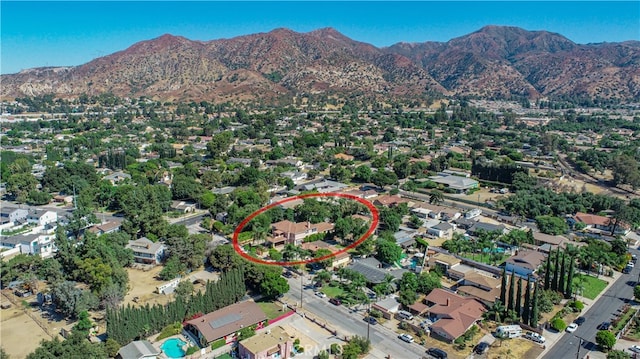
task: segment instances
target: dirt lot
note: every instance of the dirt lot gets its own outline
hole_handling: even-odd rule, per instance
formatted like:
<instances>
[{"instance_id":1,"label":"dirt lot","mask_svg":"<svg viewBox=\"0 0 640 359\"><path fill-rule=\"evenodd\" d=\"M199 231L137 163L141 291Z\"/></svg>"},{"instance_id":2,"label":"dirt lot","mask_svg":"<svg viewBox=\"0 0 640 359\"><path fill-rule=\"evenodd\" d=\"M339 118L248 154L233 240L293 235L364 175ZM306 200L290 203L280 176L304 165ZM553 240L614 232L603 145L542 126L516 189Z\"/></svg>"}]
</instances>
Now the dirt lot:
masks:
<instances>
[{"instance_id":1,"label":"dirt lot","mask_svg":"<svg viewBox=\"0 0 640 359\"><path fill-rule=\"evenodd\" d=\"M41 340L49 340L52 338L20 309L14 307L9 309L4 309L0 311L1 320L0 331L0 336L2 339L2 347L11 358L24 358L38 347Z\"/></svg>"},{"instance_id":2,"label":"dirt lot","mask_svg":"<svg viewBox=\"0 0 640 359\"><path fill-rule=\"evenodd\" d=\"M134 305L136 304L133 300L136 296L138 299L137 304L142 306L148 303L152 305L157 303L161 304L165 304L172 299L172 295L159 294L155 293L156 287L164 283L164 281L160 281L156 279L157 274L162 270L162 266L156 266L149 269L150 270L145 270L130 268L126 268L129 275L129 281L130 289L123 301L124 305L130 304Z\"/></svg>"},{"instance_id":3,"label":"dirt lot","mask_svg":"<svg viewBox=\"0 0 640 359\"><path fill-rule=\"evenodd\" d=\"M11 308L0 310L0 344L11 358L23 358L37 348L41 340L51 340L52 336L58 336L60 328L69 326L65 320L47 320L41 317L42 312L36 308L30 307L25 310L21 300L10 293L4 291L0 297L2 303L8 302L12 303ZM35 300L35 296L24 298L28 301ZM34 321L38 320L41 326ZM7 299L11 296L11 302Z\"/></svg>"},{"instance_id":4,"label":"dirt lot","mask_svg":"<svg viewBox=\"0 0 640 359\"><path fill-rule=\"evenodd\" d=\"M489 359L534 359L543 352L542 346L531 341L521 338L517 338L515 339L509 339L501 341L496 341L491 347L488 352L487 357Z\"/></svg>"}]
</instances>

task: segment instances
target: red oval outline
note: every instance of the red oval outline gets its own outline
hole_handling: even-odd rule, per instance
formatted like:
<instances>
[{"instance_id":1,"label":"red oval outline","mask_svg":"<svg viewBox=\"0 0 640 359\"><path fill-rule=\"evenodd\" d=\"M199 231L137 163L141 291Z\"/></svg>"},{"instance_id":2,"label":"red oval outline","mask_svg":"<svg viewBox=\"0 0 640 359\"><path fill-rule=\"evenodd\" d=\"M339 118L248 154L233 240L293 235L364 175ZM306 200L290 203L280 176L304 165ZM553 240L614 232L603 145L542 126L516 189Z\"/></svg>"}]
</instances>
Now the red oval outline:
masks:
<instances>
[{"instance_id":1,"label":"red oval outline","mask_svg":"<svg viewBox=\"0 0 640 359\"><path fill-rule=\"evenodd\" d=\"M233 248L240 256L252 262L260 264L271 265L287 266L313 263L325 260L346 252L364 242L375 230L379 222L379 210L369 201L351 194L332 192L326 193L312 193L293 196L270 204L252 213L239 224L234 231L232 239ZM337 252L320 257L306 260L294 261L273 261L256 258L250 255L241 248L238 242L238 238L240 233L247 223L260 214L278 205L298 199L311 198L313 197L340 197L355 200L366 206L372 214L372 221L370 226L367 231L359 239L343 249Z\"/></svg>"}]
</instances>

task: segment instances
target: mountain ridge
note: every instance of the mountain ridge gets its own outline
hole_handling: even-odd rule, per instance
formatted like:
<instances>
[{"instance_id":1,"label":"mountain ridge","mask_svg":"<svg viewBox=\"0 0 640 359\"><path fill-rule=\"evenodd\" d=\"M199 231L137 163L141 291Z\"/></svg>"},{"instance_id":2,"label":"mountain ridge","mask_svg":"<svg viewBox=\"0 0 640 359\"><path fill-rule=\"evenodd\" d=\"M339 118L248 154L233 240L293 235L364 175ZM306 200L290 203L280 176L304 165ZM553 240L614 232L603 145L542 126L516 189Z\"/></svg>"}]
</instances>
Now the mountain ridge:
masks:
<instances>
[{"instance_id":1,"label":"mountain ridge","mask_svg":"<svg viewBox=\"0 0 640 359\"><path fill-rule=\"evenodd\" d=\"M277 28L268 32L244 35L232 38L200 41L170 34L138 42L124 49L77 66L35 68L1 76L2 86L0 95L3 99L52 93L61 97L110 92L120 96L153 96L166 99L208 100L218 102L245 100L273 101L280 98L291 98L301 94L331 96L335 95L416 98L438 94L445 96L473 96L485 98L521 98L562 97L613 98L624 101L637 101L640 97L640 41L631 40L618 43L577 44L559 34L541 30L533 31L511 26L488 25L472 33L454 38L446 42L401 42L382 48L352 39L329 27L301 33L285 28Z\"/></svg>"}]
</instances>

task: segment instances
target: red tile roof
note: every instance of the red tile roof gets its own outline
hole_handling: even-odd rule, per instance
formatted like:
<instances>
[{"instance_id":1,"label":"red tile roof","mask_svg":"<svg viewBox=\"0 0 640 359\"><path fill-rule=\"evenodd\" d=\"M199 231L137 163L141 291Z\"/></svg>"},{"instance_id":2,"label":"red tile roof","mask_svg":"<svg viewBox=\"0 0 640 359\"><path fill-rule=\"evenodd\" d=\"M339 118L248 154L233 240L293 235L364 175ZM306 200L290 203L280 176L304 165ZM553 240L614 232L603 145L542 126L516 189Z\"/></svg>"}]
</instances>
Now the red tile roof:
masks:
<instances>
[{"instance_id":1,"label":"red tile roof","mask_svg":"<svg viewBox=\"0 0 640 359\"><path fill-rule=\"evenodd\" d=\"M451 292L438 288L432 291L425 299L428 303L436 303L429 308L429 313L437 316L441 318L432 325L432 330L437 332L444 333L452 339L456 339L460 336L474 324L477 320L481 319L485 309L484 305L478 300L471 298L466 298Z\"/></svg>"}]
</instances>

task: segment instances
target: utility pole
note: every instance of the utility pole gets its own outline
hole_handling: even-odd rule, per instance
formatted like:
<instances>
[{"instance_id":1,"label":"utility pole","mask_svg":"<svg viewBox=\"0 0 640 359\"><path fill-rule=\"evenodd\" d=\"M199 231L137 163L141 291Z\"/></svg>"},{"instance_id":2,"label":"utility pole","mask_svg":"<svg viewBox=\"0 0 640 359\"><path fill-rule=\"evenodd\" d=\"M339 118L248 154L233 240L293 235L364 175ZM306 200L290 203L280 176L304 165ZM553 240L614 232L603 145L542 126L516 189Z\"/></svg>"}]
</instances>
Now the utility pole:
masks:
<instances>
[{"instance_id":1,"label":"utility pole","mask_svg":"<svg viewBox=\"0 0 640 359\"><path fill-rule=\"evenodd\" d=\"M370 339L370 334L371 316L371 301L368 302L369 306L367 316L367 340L369 343Z\"/></svg>"},{"instance_id":2,"label":"utility pole","mask_svg":"<svg viewBox=\"0 0 640 359\"><path fill-rule=\"evenodd\" d=\"M300 279L301 277L300 286L300 308L302 308L303 304L303 286L304 270L302 270L301 272Z\"/></svg>"},{"instance_id":3,"label":"utility pole","mask_svg":"<svg viewBox=\"0 0 640 359\"><path fill-rule=\"evenodd\" d=\"M580 357L580 348L583 342L583 338L579 337L574 335L575 337L579 339L577 352L576 355L576 359L579 359Z\"/></svg>"}]
</instances>

